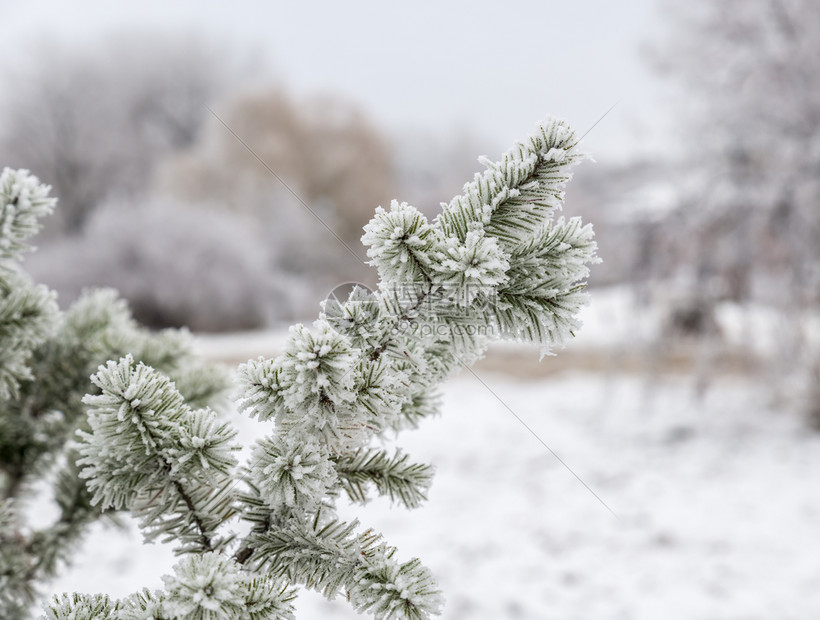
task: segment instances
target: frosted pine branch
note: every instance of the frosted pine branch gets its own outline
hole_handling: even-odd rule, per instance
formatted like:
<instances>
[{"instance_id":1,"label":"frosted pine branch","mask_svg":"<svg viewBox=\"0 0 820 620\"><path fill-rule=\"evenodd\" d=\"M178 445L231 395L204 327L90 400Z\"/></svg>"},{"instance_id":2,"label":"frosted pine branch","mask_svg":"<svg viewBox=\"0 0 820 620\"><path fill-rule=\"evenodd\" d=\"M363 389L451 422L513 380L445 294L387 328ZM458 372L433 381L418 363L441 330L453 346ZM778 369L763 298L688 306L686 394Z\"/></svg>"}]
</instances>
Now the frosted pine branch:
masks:
<instances>
[{"instance_id":1,"label":"frosted pine branch","mask_svg":"<svg viewBox=\"0 0 820 620\"><path fill-rule=\"evenodd\" d=\"M101 367L91 380L103 393L88 396L83 400L89 407L88 421L91 432L81 432L80 461L94 504L117 509L127 508L141 519L141 525L150 539L161 534L169 539L184 542L182 550L193 548L210 551L222 544L215 535L216 529L233 514L230 473L236 462L231 453L238 448L232 442L236 432L225 423L217 421L211 410L191 410L173 384L165 377L143 364L138 365L130 355Z\"/></svg>"},{"instance_id":2,"label":"frosted pine branch","mask_svg":"<svg viewBox=\"0 0 820 620\"><path fill-rule=\"evenodd\" d=\"M27 240L39 230L39 218L51 212L56 201L48 196L49 188L26 171L5 169L0 176L0 617L16 620L30 617L32 603L37 599L44 583L71 561L72 551L93 521L114 514L95 505L76 464L74 432L86 423L82 395L95 389L88 377L101 362L132 352L136 358L173 376L181 393L191 402L218 405L226 386L225 372L194 358L190 335L173 329L155 335L135 324L125 303L112 291L88 291L64 313L58 309L53 292L31 282L17 263L30 247ZM64 596L46 609L49 617L72 618L112 617L120 605L103 597ZM39 529L31 528L27 504L19 499L36 491L52 491L56 518ZM188 443L190 449L193 438L209 434L210 414L199 414ZM196 506L206 499L192 493L192 501Z\"/></svg>"},{"instance_id":3,"label":"frosted pine branch","mask_svg":"<svg viewBox=\"0 0 820 620\"><path fill-rule=\"evenodd\" d=\"M52 213L57 200L48 196L51 186L41 184L38 179L26 170L15 170L5 167L0 176L0 260L5 259L19 260L23 252L32 249L25 241L40 229L39 218Z\"/></svg>"},{"instance_id":4,"label":"frosted pine branch","mask_svg":"<svg viewBox=\"0 0 820 620\"><path fill-rule=\"evenodd\" d=\"M262 419L275 421L276 433L307 445L317 440L335 466L337 483L356 501L364 501L368 482L380 492L415 507L425 493L429 470L367 449L368 438L385 430L413 424L436 409L429 392L448 374L480 356L491 336L533 340L545 348L562 344L578 325L575 315L585 299L581 290L596 251L591 230L575 220L551 219L561 203L569 168L581 159L575 136L562 121L546 122L533 138L512 148L497 164L483 160L488 169L464 187L464 194L453 199L433 224L409 204L393 202L389 210L379 209L362 237L372 263L382 279L375 294L356 288L347 301L329 300L312 332L301 325L293 331L284 355L274 360L259 359L240 368L238 396L241 408ZM307 586L321 588L328 596L343 588L351 595L357 586L351 573L323 572L321 537L332 534L353 535L352 529L319 529L312 547L300 525L317 505L316 485L300 494L300 485L291 480L286 505L297 512L260 522L258 505L250 509L260 530L245 549L253 560L280 567L284 557L293 571L287 577L296 580L302 571ZM292 568L297 555L305 563L304 570ZM335 496L332 485L325 491L331 506ZM263 495L263 475L255 483Z\"/></svg>"},{"instance_id":5,"label":"frosted pine branch","mask_svg":"<svg viewBox=\"0 0 820 620\"><path fill-rule=\"evenodd\" d=\"M379 535L370 530L356 535L357 522L347 523L333 520L322 526L317 519L311 523L298 519L291 519L287 526L256 536L254 541L258 548L258 561L264 570L290 581L302 581L309 587L318 590L331 599L343 588L347 591L348 598L356 610L370 612L379 620L406 618L416 620L428 618L430 613L438 613L443 601L432 574L416 560L400 564L392 558L397 550L384 544Z\"/></svg>"},{"instance_id":6,"label":"frosted pine branch","mask_svg":"<svg viewBox=\"0 0 820 620\"><path fill-rule=\"evenodd\" d=\"M496 163L482 157L485 168L431 221L412 206L394 200L389 209L378 209L361 238L381 280L375 292L357 286L346 300L328 299L314 324L293 326L279 358L250 360L237 371L235 399L239 411L270 425L269 433L257 440L244 467L233 466L233 431L206 409L193 409L168 378L128 356L100 368L93 380L101 393L88 396L90 431L82 435L82 464L95 505L130 508L150 537L162 533L185 556L161 592L141 592L114 604L98 598L55 600L47 613L66 613L78 605L114 605L119 618L154 617L183 618L288 618L292 584L316 589L330 599L342 594L355 609L381 620L426 620L441 611L443 599L431 572L416 558L404 561L378 533L338 519L335 507L342 497L363 505L375 493L414 509L424 501L432 480L433 466L412 462L408 455L373 447L390 432L414 426L438 411L437 389L446 376L481 357L492 339L509 338L534 342L545 350L562 343L576 331L589 265L597 260L592 230L577 219L556 218L571 168L582 159L576 135L563 121L549 120L530 138L514 146ZM191 396L209 393L186 373ZM235 520L245 521L247 534L237 539L231 532Z\"/></svg>"},{"instance_id":7,"label":"frosted pine branch","mask_svg":"<svg viewBox=\"0 0 820 620\"><path fill-rule=\"evenodd\" d=\"M407 508L417 508L426 498L426 493L432 483L433 469L430 465L409 462L409 456L398 451L391 457L384 450L359 450L352 456L339 458L335 465L341 479L341 485L352 501L366 503L368 496L368 486L374 486L379 495L387 496L393 501L400 502Z\"/></svg>"}]
</instances>

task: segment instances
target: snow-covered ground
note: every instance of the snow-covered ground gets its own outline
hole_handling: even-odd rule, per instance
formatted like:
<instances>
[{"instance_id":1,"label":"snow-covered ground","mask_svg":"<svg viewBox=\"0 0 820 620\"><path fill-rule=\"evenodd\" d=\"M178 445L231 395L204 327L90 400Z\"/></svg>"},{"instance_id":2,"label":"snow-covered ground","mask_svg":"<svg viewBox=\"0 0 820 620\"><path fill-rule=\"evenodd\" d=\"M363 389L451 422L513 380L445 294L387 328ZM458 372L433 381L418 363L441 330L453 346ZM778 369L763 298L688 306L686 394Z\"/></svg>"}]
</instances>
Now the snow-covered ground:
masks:
<instances>
[{"instance_id":1,"label":"snow-covered ground","mask_svg":"<svg viewBox=\"0 0 820 620\"><path fill-rule=\"evenodd\" d=\"M416 459L434 463L438 470L428 503L412 513L381 501L342 511L383 532L405 558L418 555L436 574L448 601L442 617L455 620L531 619L536 620L755 620L814 620L820 617L820 495L816 481L820 467L820 436L806 432L796 417L773 410L758 387L740 380L719 382L702 401L695 401L688 382L667 378L647 392L645 376L560 374L547 381L521 381L505 375L480 373L488 388L467 372L445 385L443 415L400 437L398 442ZM54 584L54 590L104 591L119 597L143 586L158 587L175 559L161 546L141 546L138 533L97 528L88 539L75 566ZM299 620L359 618L342 599L331 603L312 593L300 595ZM614 511L614 515L516 419L499 399L508 405ZM251 439L263 430L246 420L242 422L243 439Z\"/></svg>"}]
</instances>

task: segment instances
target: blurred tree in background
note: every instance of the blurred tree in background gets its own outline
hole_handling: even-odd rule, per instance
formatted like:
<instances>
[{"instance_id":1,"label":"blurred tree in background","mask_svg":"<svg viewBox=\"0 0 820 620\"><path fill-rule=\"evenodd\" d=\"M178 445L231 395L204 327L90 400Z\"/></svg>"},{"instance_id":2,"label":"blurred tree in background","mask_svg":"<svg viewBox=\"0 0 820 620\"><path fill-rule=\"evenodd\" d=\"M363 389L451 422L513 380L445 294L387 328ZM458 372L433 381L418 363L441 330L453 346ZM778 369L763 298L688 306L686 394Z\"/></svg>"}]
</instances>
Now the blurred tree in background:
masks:
<instances>
[{"instance_id":1,"label":"blurred tree in background","mask_svg":"<svg viewBox=\"0 0 820 620\"><path fill-rule=\"evenodd\" d=\"M203 107L229 89L246 69L223 52L196 38L137 33L109 37L78 48L53 42L31 47L29 60L5 72L0 104L3 122L0 131L0 159L7 165L31 169L52 185L60 200L59 216L46 227L52 234L80 232L92 211L106 200L144 196L150 186L154 165L163 154L192 144L208 111Z\"/></svg>"},{"instance_id":2,"label":"blurred tree in background","mask_svg":"<svg viewBox=\"0 0 820 620\"><path fill-rule=\"evenodd\" d=\"M264 325L270 313L269 279L263 268L264 246L242 224L196 208L185 209L156 195L153 182L156 165L169 153L190 146L201 131L210 104L250 78L251 66L198 38L144 33L131 33L105 38L78 48L53 42L34 48L28 63L8 70L1 76L7 85L0 90L0 162L30 169L53 186L60 197L60 210L38 241L42 251L27 267L30 272L59 292L63 308L80 297L84 287L110 286L122 289L140 322L153 327L188 326L205 330L242 329Z\"/></svg>"},{"instance_id":3,"label":"blurred tree in background","mask_svg":"<svg viewBox=\"0 0 820 620\"><path fill-rule=\"evenodd\" d=\"M211 118L199 141L164 163L162 181L181 197L198 202L213 200L237 210L256 209L265 196L245 196L252 191L267 195L281 187L281 183L258 161L257 156L288 184L300 198L309 204L325 205L325 213L334 218L337 232L347 242L358 243L364 226L372 214L373 206L388 200L394 187L389 146L378 130L352 105L329 96L296 101L279 88L267 88L233 96L216 111L220 119Z\"/></svg>"},{"instance_id":4,"label":"blurred tree in background","mask_svg":"<svg viewBox=\"0 0 820 620\"><path fill-rule=\"evenodd\" d=\"M660 261L655 273L666 281L672 277L685 286L691 306L678 317L708 316L718 302L728 300L746 305L774 307L782 319L772 339L771 365L781 377L797 370L817 367L816 327L812 330L820 301L820 111L820 4L810 0L730 0L723 2L666 3L671 33L653 53L658 69L672 76L680 95L681 156L676 171L680 191L677 209L649 242L671 254L673 261ZM820 419L820 398L810 405Z\"/></svg>"},{"instance_id":5,"label":"blurred tree in background","mask_svg":"<svg viewBox=\"0 0 820 620\"><path fill-rule=\"evenodd\" d=\"M368 278L366 267L335 238L333 232L350 248L359 248L362 229L376 205L387 203L396 190L389 141L353 105L331 97L315 97L297 102L280 88L265 88L235 95L218 107L198 142L170 157L161 166L158 183L162 190L181 200L220 206L251 219L258 230L262 230L272 253L271 269L282 278L297 314L314 307L320 293L325 293L341 280ZM306 279L322 286L305 292ZM324 242L316 244L317 234ZM334 232L323 230L323 223Z\"/></svg>"},{"instance_id":6,"label":"blurred tree in background","mask_svg":"<svg viewBox=\"0 0 820 620\"><path fill-rule=\"evenodd\" d=\"M29 272L46 279L62 300L77 299L88 285L115 287L130 303L132 312L142 325L155 328L183 327L206 332L251 329L267 323L275 290L265 268L270 254L261 240L253 236L241 219L200 205L186 205L160 198L148 198L136 204L115 202L103 204L91 213L82 233L52 240L31 257L26 266Z\"/></svg>"},{"instance_id":7,"label":"blurred tree in background","mask_svg":"<svg viewBox=\"0 0 820 620\"><path fill-rule=\"evenodd\" d=\"M106 38L78 48L52 42L33 51L29 62L0 75L6 86L0 90L0 162L33 170L61 196L59 214L37 241L42 251L27 266L34 276L59 292L62 305L73 302L87 286L113 286L123 292L140 323L156 327L187 325L195 329L213 331L258 328L272 321L301 318L339 282L366 278L364 266L317 221L317 216L349 246L358 248L362 227L375 207L397 193L389 141L357 108L328 96L296 101L279 87L247 87L269 78L257 67L195 37L135 33ZM317 233L328 235L323 243L316 244Z\"/></svg>"},{"instance_id":8,"label":"blurred tree in background","mask_svg":"<svg viewBox=\"0 0 820 620\"><path fill-rule=\"evenodd\" d=\"M683 122L686 165L695 172L687 178L693 187L686 195L678 216L686 234L682 236L684 255L698 280L707 282L716 295L736 300L755 298L777 300L784 294L800 296L813 303L820 301L820 209L820 84L814 77L820 74L820 4L806 0L756 0L752 2L732 1L718 3L700 2L671 6L675 25L672 41L659 58L661 68L669 71L688 93Z\"/></svg>"}]
</instances>

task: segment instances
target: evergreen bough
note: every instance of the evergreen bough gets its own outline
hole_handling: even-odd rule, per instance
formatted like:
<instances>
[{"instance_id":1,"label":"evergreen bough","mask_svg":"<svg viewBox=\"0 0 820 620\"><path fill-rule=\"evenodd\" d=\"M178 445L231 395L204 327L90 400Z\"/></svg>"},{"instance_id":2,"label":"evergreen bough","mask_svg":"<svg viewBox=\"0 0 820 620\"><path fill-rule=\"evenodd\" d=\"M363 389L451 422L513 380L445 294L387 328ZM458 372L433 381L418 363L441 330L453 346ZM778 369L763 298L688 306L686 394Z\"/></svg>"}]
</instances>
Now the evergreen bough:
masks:
<instances>
[{"instance_id":1,"label":"evergreen bough","mask_svg":"<svg viewBox=\"0 0 820 620\"><path fill-rule=\"evenodd\" d=\"M220 406L230 385L229 376L222 368L201 364L193 354L191 334L173 329L153 334L137 326L124 303L112 290L88 291L64 313L59 311L54 294L45 287L31 282L18 266L29 247L25 241L39 229L38 219L52 212L56 200L47 196L50 189L24 170L4 169L0 175L0 617L9 620L29 617L31 605L38 595L38 585L55 575L90 525L104 516L112 520L114 503L95 501L93 483L88 489L77 464L79 455L75 432L88 424L82 397L95 389L89 377L102 362L128 354L164 372L175 381L176 389L192 406ZM52 523L40 529L30 526L28 496L50 485L58 515ZM89 609L104 609L104 602L89 603ZM131 479L140 473L121 471L119 475Z\"/></svg>"},{"instance_id":2,"label":"evergreen bough","mask_svg":"<svg viewBox=\"0 0 820 620\"><path fill-rule=\"evenodd\" d=\"M446 376L481 357L492 339L503 338L537 342L545 353L571 336L576 329L589 265L597 260L592 228L575 218L558 217L570 168L582 159L576 135L562 120L547 120L531 138L516 145L497 163L481 158L485 168L431 221L405 202L378 209L361 238L381 279L375 292L357 286L346 300L328 298L313 326L294 325L280 357L256 359L238 367L235 398L239 411L272 425L270 434L256 441L246 465L237 465L233 430L209 409L194 403L151 362L130 354L100 366L92 378L96 391L86 396L87 428L78 433L81 476L87 481L91 510L123 509L135 514L148 538L162 537L183 557L161 591L142 591L118 602L100 594L55 597L46 607L46 619L149 618L268 619L292 618L293 586L303 585L331 598L342 594L355 609L385 620L422 620L440 612L443 601L432 573L416 559L403 562L378 533L339 519L334 508L341 495L363 505L375 492L411 509L423 502L432 479L433 467L372 445L374 437L413 426L438 410L437 388ZM245 521L246 535L233 533Z\"/></svg>"}]
</instances>

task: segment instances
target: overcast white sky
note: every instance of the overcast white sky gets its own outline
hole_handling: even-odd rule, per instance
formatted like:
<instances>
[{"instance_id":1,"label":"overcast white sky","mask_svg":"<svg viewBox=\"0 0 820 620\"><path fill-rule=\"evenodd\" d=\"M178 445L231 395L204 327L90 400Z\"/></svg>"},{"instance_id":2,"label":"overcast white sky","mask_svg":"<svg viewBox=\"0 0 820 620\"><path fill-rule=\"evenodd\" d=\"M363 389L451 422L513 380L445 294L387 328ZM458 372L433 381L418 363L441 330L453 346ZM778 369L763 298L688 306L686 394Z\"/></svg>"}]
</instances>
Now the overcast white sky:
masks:
<instances>
[{"instance_id":1,"label":"overcast white sky","mask_svg":"<svg viewBox=\"0 0 820 620\"><path fill-rule=\"evenodd\" d=\"M617 101L617 108L586 138L587 145L598 159L623 156L648 138L654 145L663 122L661 94L640 55L639 44L655 32L657 0L496 1L480 0L443 2L270 2L247 0L216 1L204 0L117 2L102 0L0 0L0 54L6 59L18 57L27 42L50 36L71 40L93 38L99 34L130 27L153 28L202 33L225 47L254 50L269 61L280 80L294 92L337 91L361 105L383 126L392 128L445 130L456 125L477 130L500 148L529 133L535 121L549 113L567 118L583 133Z\"/></svg>"}]
</instances>

